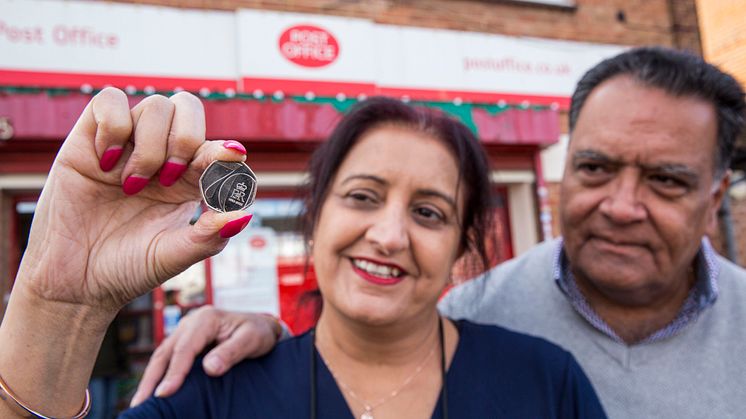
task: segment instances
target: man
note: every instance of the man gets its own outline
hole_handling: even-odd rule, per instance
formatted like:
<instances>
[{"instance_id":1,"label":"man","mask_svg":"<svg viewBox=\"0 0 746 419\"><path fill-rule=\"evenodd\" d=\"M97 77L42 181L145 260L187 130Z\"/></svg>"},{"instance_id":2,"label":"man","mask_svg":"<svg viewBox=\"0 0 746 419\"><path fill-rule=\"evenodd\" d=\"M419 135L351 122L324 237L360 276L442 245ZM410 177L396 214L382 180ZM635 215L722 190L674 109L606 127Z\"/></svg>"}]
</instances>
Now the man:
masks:
<instances>
[{"instance_id":1,"label":"man","mask_svg":"<svg viewBox=\"0 0 746 419\"><path fill-rule=\"evenodd\" d=\"M520 257L494 268L489 274L456 288L441 302L444 315L500 325L547 338L571 351L589 376L611 418L725 418L742 416L746 409L746 304L746 272L715 254L704 235L716 225L716 214L728 184L728 168L734 143L744 124L744 92L734 79L693 56L661 48L642 48L629 51L598 64L583 77L573 95L570 116L571 139L561 189L560 215L563 239L541 244ZM207 310L203 322L196 318L185 325L179 357L202 350L187 340L194 334L205 340L197 326L221 318L216 310ZM145 395L166 366L162 358L149 370L137 399ZM181 380L188 363L181 359L166 373L169 387ZM231 363L244 354L239 351L212 357Z\"/></svg>"}]
</instances>

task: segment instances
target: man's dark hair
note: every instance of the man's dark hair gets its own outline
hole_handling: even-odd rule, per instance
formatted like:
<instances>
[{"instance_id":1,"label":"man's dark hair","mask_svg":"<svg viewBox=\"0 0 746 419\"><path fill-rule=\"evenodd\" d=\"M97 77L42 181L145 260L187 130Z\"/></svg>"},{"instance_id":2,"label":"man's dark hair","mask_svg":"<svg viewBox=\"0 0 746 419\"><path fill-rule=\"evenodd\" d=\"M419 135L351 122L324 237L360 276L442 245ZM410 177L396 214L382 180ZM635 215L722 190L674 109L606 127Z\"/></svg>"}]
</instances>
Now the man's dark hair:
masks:
<instances>
[{"instance_id":1,"label":"man's dark hair","mask_svg":"<svg viewBox=\"0 0 746 419\"><path fill-rule=\"evenodd\" d=\"M605 81L619 75L627 75L644 85L661 89L673 96L691 96L703 99L713 104L717 115L717 146L715 158L715 173L718 178L728 169L736 140L744 128L745 113L744 90L735 79L699 57L688 53L661 47L643 47L630 50L603 61L588 71L580 80L572 96L569 118L570 133L573 130L586 99L596 87Z\"/></svg>"}]
</instances>

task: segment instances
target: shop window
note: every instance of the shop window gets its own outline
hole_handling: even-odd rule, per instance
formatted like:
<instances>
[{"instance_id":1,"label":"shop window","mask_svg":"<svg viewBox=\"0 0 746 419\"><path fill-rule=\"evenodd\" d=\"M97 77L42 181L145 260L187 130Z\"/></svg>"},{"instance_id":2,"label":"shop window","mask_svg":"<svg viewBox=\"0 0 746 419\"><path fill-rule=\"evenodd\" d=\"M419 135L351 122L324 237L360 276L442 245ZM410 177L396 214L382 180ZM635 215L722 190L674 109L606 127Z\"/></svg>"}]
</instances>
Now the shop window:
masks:
<instances>
[{"instance_id":1,"label":"shop window","mask_svg":"<svg viewBox=\"0 0 746 419\"><path fill-rule=\"evenodd\" d=\"M216 307L237 311L267 312L280 316L294 333L304 332L315 323L316 301L312 296L317 284L306 254L306 247L300 230L299 219L303 204L296 199L282 197L257 199L251 210L253 217L249 227L233 238L223 252L210 259L209 273L213 287L214 303Z\"/></svg>"},{"instance_id":2,"label":"shop window","mask_svg":"<svg viewBox=\"0 0 746 419\"><path fill-rule=\"evenodd\" d=\"M11 234L12 240L10 244L10 267L9 278L15 278L19 265L27 246L28 242L31 225L36 206L37 196L20 196L13 199L13 212L11 220Z\"/></svg>"}]
</instances>

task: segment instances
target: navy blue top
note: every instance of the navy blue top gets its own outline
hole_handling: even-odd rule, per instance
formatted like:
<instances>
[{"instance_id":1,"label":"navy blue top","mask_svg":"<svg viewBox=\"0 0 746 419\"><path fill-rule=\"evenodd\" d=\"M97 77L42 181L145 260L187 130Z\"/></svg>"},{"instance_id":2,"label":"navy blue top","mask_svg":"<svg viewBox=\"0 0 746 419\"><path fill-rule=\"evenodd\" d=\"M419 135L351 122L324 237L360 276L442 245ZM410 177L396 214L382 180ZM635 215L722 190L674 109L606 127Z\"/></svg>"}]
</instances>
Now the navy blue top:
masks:
<instances>
[{"instance_id":1,"label":"navy blue top","mask_svg":"<svg viewBox=\"0 0 746 419\"><path fill-rule=\"evenodd\" d=\"M447 375L448 418L606 418L605 414L589 381L571 354L548 341L510 331L499 327L479 325L465 321L458 321L459 342ZM167 398L151 398L139 406L122 414L119 418L172 418L176 419L203 418L310 418L310 364L312 336L307 333L279 343L273 351L261 358L243 361L220 378L209 377L203 372L201 359L195 363L184 385L175 395ZM317 378L317 418L353 418L351 411L323 360L316 351ZM443 418L440 397L431 418Z\"/></svg>"}]
</instances>

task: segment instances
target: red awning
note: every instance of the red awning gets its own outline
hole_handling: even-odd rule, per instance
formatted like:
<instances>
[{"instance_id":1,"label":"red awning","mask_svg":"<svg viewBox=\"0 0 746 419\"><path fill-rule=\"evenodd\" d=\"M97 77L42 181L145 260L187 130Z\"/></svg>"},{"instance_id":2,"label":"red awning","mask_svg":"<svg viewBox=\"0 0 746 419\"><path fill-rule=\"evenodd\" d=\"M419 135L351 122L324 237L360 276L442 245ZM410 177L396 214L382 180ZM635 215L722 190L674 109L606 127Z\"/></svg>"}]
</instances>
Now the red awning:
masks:
<instances>
[{"instance_id":1,"label":"red awning","mask_svg":"<svg viewBox=\"0 0 746 419\"><path fill-rule=\"evenodd\" d=\"M341 116L341 112L330 103L308 102L299 102L292 99L277 101L236 98L223 100L203 100L207 122L207 137L213 139L234 139L248 141L323 141ZM6 119L12 127L14 140L63 140L92 96L80 93L51 94L46 92L36 93L18 93L0 92L0 119ZM482 141L491 144L530 145L544 146L557 142L560 132L558 111L550 108L508 109L494 114L475 105L466 110L466 122L476 128ZM131 106L140 101L143 96L131 97ZM464 119L464 111L458 116Z\"/></svg>"}]
</instances>

